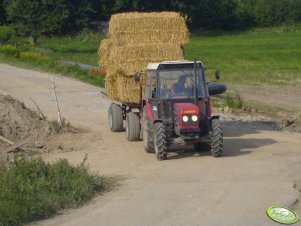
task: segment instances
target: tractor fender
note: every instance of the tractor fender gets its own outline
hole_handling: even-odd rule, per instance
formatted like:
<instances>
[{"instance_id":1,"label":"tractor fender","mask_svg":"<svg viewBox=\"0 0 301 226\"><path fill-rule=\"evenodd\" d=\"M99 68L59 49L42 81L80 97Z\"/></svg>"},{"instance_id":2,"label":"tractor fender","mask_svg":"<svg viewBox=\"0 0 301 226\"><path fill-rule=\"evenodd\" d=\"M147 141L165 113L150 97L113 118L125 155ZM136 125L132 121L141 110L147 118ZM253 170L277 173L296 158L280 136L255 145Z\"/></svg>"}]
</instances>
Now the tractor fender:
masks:
<instances>
[{"instance_id":1,"label":"tractor fender","mask_svg":"<svg viewBox=\"0 0 301 226\"><path fill-rule=\"evenodd\" d=\"M216 116L212 116L211 119L211 120L215 119L219 119L221 117L218 115L214 115Z\"/></svg>"},{"instance_id":2,"label":"tractor fender","mask_svg":"<svg viewBox=\"0 0 301 226\"><path fill-rule=\"evenodd\" d=\"M157 119L153 121L153 124L159 123L157 122L163 123L163 120L159 119Z\"/></svg>"}]
</instances>

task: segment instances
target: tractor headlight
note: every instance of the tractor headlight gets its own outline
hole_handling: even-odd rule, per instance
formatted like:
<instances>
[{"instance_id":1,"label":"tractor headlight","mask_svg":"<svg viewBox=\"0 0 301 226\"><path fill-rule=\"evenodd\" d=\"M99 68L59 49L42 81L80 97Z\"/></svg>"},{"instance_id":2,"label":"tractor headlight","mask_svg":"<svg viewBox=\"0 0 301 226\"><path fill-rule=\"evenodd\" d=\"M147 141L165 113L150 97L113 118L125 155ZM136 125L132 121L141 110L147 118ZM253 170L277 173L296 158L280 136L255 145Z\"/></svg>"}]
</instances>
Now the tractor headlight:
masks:
<instances>
[{"instance_id":1,"label":"tractor headlight","mask_svg":"<svg viewBox=\"0 0 301 226\"><path fill-rule=\"evenodd\" d=\"M196 122L198 120L198 116L197 115L193 115L192 117L192 121Z\"/></svg>"},{"instance_id":2,"label":"tractor headlight","mask_svg":"<svg viewBox=\"0 0 301 226\"><path fill-rule=\"evenodd\" d=\"M184 122L188 122L189 119L188 116L183 116L183 118L182 118Z\"/></svg>"}]
</instances>

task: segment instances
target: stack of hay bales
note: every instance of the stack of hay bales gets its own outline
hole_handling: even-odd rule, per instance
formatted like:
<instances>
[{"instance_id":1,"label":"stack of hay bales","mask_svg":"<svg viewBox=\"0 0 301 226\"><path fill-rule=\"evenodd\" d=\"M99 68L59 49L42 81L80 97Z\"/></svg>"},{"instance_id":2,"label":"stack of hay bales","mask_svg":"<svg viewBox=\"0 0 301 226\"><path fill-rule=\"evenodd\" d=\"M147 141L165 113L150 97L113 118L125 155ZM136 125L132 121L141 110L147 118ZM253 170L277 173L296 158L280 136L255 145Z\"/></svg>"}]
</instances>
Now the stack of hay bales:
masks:
<instances>
[{"instance_id":1,"label":"stack of hay bales","mask_svg":"<svg viewBox=\"0 0 301 226\"><path fill-rule=\"evenodd\" d=\"M106 86L107 92L110 98L121 102L130 104L139 103L140 99L140 84L134 83L133 75L137 72L144 74L148 64L168 60L183 60L184 58L182 49L183 45L187 43L189 34L184 19L180 14L173 12L149 13L126 13L116 14L112 16L109 25L109 38L102 41L100 46L99 53L101 57L99 63L103 67L107 67ZM144 77L141 82L145 82Z\"/></svg>"}]
</instances>

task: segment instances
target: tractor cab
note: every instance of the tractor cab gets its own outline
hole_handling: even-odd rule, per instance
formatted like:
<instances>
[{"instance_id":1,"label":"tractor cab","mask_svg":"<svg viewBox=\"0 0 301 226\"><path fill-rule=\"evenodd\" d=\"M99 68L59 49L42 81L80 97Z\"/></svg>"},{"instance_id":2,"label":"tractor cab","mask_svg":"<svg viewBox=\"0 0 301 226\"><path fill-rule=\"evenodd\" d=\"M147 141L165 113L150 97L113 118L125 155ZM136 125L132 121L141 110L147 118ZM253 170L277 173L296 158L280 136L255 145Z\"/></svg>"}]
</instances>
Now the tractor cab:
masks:
<instances>
[{"instance_id":1,"label":"tractor cab","mask_svg":"<svg viewBox=\"0 0 301 226\"><path fill-rule=\"evenodd\" d=\"M209 128L208 120L211 116L210 104L208 100L208 92L205 77L205 68L201 61L196 62L186 61L174 61L170 62L165 62L154 64L148 64L146 84L144 95L144 102L149 104L154 120L162 121L166 126L168 130L175 132L177 136L182 136L186 141L198 138L200 134L208 134ZM170 134L172 138L175 135Z\"/></svg>"},{"instance_id":2,"label":"tractor cab","mask_svg":"<svg viewBox=\"0 0 301 226\"><path fill-rule=\"evenodd\" d=\"M184 61L167 61L169 62L155 63L148 64L147 73L146 89L145 96L148 98L163 100L171 99L200 98L207 98L208 95L204 73L204 68L203 64L199 60L194 66L194 62Z\"/></svg>"},{"instance_id":3,"label":"tractor cab","mask_svg":"<svg viewBox=\"0 0 301 226\"><path fill-rule=\"evenodd\" d=\"M152 63L147 66L147 74L142 106L143 106L142 119L143 138L146 151L150 151L154 145L158 159L164 159L164 155L166 150L162 151L156 149L156 136L159 136L167 146L174 143L191 144L198 146L202 143L208 143L210 140L210 134L212 130L212 126L211 107L208 92L207 83L205 77L205 67L201 61L167 61L160 63ZM214 153L220 156L220 148Z\"/></svg>"}]
</instances>

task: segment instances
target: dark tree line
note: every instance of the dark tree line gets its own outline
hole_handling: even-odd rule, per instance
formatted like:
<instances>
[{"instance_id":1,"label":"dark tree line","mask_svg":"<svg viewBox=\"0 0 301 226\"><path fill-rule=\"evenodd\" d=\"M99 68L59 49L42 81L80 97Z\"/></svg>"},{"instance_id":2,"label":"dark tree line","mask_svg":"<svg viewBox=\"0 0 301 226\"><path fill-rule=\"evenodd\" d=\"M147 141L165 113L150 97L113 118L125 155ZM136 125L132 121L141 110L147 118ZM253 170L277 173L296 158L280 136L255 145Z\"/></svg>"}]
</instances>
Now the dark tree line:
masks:
<instances>
[{"instance_id":1,"label":"dark tree line","mask_svg":"<svg viewBox=\"0 0 301 226\"><path fill-rule=\"evenodd\" d=\"M109 20L111 14L119 12L140 11L146 12L157 11L176 11L181 13L186 19L188 24L191 29L198 29L202 28L209 29L238 30L246 29L256 26L271 26L296 23L301 21L301 0L172 0L168 1L156 0L51 0L0 0L0 24L8 24L13 26L19 34L29 35L34 37L38 37L42 34L47 35L53 34L62 35L80 31L87 26L89 21Z\"/></svg>"}]
</instances>

